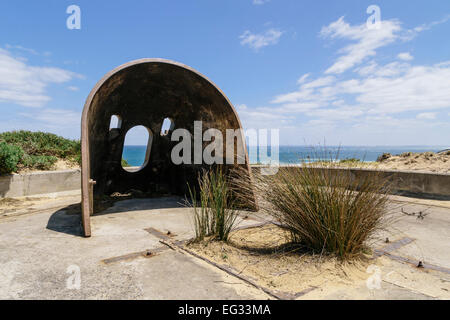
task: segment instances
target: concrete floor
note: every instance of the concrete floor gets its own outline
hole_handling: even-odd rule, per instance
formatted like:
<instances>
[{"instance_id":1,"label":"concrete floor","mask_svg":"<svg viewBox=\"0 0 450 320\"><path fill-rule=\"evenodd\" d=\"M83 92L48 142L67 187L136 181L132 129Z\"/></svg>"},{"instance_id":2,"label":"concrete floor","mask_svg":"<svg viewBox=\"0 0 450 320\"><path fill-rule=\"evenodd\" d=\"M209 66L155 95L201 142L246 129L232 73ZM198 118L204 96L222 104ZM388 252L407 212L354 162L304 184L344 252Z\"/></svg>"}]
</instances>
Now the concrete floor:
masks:
<instances>
[{"instance_id":1,"label":"concrete floor","mask_svg":"<svg viewBox=\"0 0 450 320\"><path fill-rule=\"evenodd\" d=\"M92 217L92 238L81 238L80 216L69 206L80 200L74 197L55 199L28 213L21 211L20 215L4 215L0 220L0 299L270 299L269 295L241 280L195 257L172 250L160 242L161 237L144 229L153 228L165 235L169 230L174 240L186 240L192 237L189 210L181 205L179 198L137 199L120 201L106 211ZM450 202L426 201L396 197L390 208L395 211L396 221L385 233L379 235L379 239L374 245L377 249L387 245L382 240L389 237L391 243L408 236L414 241L389 252L393 255L424 262L441 268L441 270L419 269L408 263L383 256L378 258L382 282L379 288L369 289L364 282L354 287L328 290L326 286L317 289L301 297L303 299L351 299L355 298L374 299L450 299ZM80 288L70 288L75 272L80 269ZM408 213L423 211L427 214L423 219L401 213L401 208ZM241 226L255 224L255 220L242 220ZM147 258L141 252L150 251L154 254ZM63 209L50 209L57 206Z\"/></svg>"}]
</instances>

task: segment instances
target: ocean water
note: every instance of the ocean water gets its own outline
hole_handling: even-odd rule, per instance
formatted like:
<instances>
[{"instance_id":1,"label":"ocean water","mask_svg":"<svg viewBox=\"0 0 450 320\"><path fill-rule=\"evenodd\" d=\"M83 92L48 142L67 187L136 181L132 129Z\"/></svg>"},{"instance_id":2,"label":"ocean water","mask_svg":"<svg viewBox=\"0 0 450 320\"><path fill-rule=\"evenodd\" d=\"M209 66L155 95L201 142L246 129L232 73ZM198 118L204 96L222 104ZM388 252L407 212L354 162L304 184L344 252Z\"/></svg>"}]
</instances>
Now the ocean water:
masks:
<instances>
[{"instance_id":1,"label":"ocean water","mask_svg":"<svg viewBox=\"0 0 450 320\"><path fill-rule=\"evenodd\" d=\"M339 160L353 158L363 161L376 161L378 157L384 153L399 154L406 152L427 152L425 151L437 152L449 148L449 146L359 146L328 146L324 147L294 146L279 146L279 160L280 164L293 164L302 162L302 160L306 161L327 160ZM141 166L145 157L146 146L124 146L123 158L132 166ZM258 149L255 147L249 147L249 153L250 163L266 163L269 161L258 158ZM268 148L269 155L270 157L270 148Z\"/></svg>"}]
</instances>

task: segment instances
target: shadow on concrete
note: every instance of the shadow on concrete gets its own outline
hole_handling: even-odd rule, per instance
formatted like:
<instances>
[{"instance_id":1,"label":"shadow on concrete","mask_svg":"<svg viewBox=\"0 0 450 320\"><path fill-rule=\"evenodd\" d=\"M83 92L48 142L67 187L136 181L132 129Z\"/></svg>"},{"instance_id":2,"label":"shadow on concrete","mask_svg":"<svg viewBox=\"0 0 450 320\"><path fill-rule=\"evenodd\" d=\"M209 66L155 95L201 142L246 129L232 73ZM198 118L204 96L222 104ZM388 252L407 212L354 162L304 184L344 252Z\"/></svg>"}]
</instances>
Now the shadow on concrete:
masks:
<instances>
[{"instance_id":1,"label":"shadow on concrete","mask_svg":"<svg viewBox=\"0 0 450 320\"><path fill-rule=\"evenodd\" d=\"M63 208L53 213L48 221L46 228L50 230L71 235L83 237L83 233L81 217L81 207L80 203L76 203Z\"/></svg>"},{"instance_id":2,"label":"shadow on concrete","mask_svg":"<svg viewBox=\"0 0 450 320\"><path fill-rule=\"evenodd\" d=\"M106 201L106 208L99 208L94 215L95 216L108 214L112 214L131 211L140 211L156 209L160 209L181 208L186 207L185 203L184 198L176 196L169 196L165 197L145 198L134 198L122 200L117 200L112 203Z\"/></svg>"},{"instance_id":3,"label":"shadow on concrete","mask_svg":"<svg viewBox=\"0 0 450 320\"><path fill-rule=\"evenodd\" d=\"M450 201L450 196L434 194L422 193L417 192L401 191L394 192L396 191L390 193L393 195L400 196L411 198L421 199L428 200Z\"/></svg>"},{"instance_id":4,"label":"shadow on concrete","mask_svg":"<svg viewBox=\"0 0 450 320\"><path fill-rule=\"evenodd\" d=\"M13 177L13 175L9 174L0 175L0 198L4 198L10 189L11 184Z\"/></svg>"},{"instance_id":5,"label":"shadow on concrete","mask_svg":"<svg viewBox=\"0 0 450 320\"><path fill-rule=\"evenodd\" d=\"M163 197L159 198L134 198L122 200L117 200L113 201L109 200L103 206L103 210L94 214L96 216L110 214L114 214L131 211L142 211L156 209L160 209L181 208L185 207L183 198L179 197ZM73 204L58 210L53 213L47 223L47 229L75 236L83 237L83 231L81 217L81 203Z\"/></svg>"}]
</instances>

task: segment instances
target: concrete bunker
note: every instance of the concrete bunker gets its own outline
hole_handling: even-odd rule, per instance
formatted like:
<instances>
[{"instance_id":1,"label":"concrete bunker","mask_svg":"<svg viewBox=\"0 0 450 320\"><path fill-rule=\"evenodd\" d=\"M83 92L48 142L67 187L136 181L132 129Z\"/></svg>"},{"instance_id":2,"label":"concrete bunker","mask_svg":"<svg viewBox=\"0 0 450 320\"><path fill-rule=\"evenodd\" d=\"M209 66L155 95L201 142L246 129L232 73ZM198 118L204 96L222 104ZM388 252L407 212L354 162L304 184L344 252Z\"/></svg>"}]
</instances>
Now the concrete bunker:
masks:
<instances>
[{"instance_id":1,"label":"concrete bunker","mask_svg":"<svg viewBox=\"0 0 450 320\"><path fill-rule=\"evenodd\" d=\"M83 110L81 130L82 160L82 221L85 236L91 236L90 217L94 212L94 201L104 195L109 195L115 192L126 192L131 189L158 194L186 195L187 191L187 184L196 185L198 174L206 167L210 167L206 163L196 164L174 164L171 160L171 149L179 142L171 141L171 133L178 128L186 129L194 136L194 121L202 121L202 130L219 129L225 138L227 129L242 129L238 115L229 100L217 86L194 69L179 63L162 59L141 59L124 64L106 74L95 86L88 97ZM121 163L125 136L130 129L137 126L142 126L148 129L149 139L144 164L136 170L125 170ZM242 132L233 139L234 163L223 165L228 168L239 165L246 169L251 179L251 171L244 137ZM238 164L237 157L239 144L243 150L245 159ZM231 157L227 152L227 146L223 145L223 158ZM203 147L210 142L203 142Z\"/></svg>"}]
</instances>

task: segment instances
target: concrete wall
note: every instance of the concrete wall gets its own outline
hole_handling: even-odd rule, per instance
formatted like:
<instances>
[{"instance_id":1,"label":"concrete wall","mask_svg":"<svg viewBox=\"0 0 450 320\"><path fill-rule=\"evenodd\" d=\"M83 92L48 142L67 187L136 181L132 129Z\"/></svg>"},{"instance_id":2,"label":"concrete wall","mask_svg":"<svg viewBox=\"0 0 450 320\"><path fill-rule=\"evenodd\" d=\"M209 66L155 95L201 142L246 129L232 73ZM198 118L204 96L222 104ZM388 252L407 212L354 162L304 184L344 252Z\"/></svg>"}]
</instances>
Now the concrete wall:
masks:
<instances>
[{"instance_id":1,"label":"concrete wall","mask_svg":"<svg viewBox=\"0 0 450 320\"><path fill-rule=\"evenodd\" d=\"M80 190L81 186L81 175L80 170L66 170L62 171L39 172L22 174L15 174L3 176L0 176L0 198L5 197L15 197L32 196L37 195Z\"/></svg>"},{"instance_id":2,"label":"concrete wall","mask_svg":"<svg viewBox=\"0 0 450 320\"><path fill-rule=\"evenodd\" d=\"M435 174L429 173L407 172L383 171L382 174L390 179L392 191L399 194L410 195L417 195L428 196L434 198L450 199L450 174Z\"/></svg>"},{"instance_id":3,"label":"concrete wall","mask_svg":"<svg viewBox=\"0 0 450 320\"><path fill-rule=\"evenodd\" d=\"M350 170L353 176L369 175L375 171L387 178L390 182L391 193L399 195L425 197L446 200L450 200L450 174L423 173L411 171L380 170L362 169L339 169L334 168L330 170L337 171ZM252 166L253 170L258 170L263 166ZM299 166L290 166L289 167L295 168Z\"/></svg>"},{"instance_id":4,"label":"concrete wall","mask_svg":"<svg viewBox=\"0 0 450 320\"><path fill-rule=\"evenodd\" d=\"M39 195L61 192L74 191L80 190L81 183L80 170L67 170L63 171L54 171L0 176L0 198L5 197L17 197ZM435 198L450 199L450 174L444 174L423 173L402 171L391 171L385 170L380 173L391 180L393 193L397 194L421 196ZM368 174L374 170L362 169L332 169L335 170L350 170L354 176ZM259 170L260 166L254 165L252 170Z\"/></svg>"}]
</instances>

